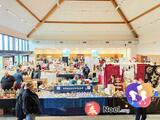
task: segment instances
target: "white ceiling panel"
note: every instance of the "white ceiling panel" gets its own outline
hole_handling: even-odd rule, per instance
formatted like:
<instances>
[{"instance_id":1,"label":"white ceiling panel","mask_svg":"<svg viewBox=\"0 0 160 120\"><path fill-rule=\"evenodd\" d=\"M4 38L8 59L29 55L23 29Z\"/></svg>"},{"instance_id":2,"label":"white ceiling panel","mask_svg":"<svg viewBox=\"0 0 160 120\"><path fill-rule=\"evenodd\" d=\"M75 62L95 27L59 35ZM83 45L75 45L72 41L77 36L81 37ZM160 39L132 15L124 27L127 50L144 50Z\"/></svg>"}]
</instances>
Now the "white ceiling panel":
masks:
<instances>
[{"instance_id":1,"label":"white ceiling panel","mask_svg":"<svg viewBox=\"0 0 160 120\"><path fill-rule=\"evenodd\" d=\"M111 2L107 1L65 1L60 7L54 14L50 16L48 20L51 21L122 21L121 17L118 14Z\"/></svg>"},{"instance_id":2,"label":"white ceiling panel","mask_svg":"<svg viewBox=\"0 0 160 120\"><path fill-rule=\"evenodd\" d=\"M91 40L93 39L100 40L104 39L102 40L109 38L110 40L112 35L113 39L113 40L118 39L118 38L122 40L127 38L133 38L131 32L130 32L125 24L121 25L106 25L108 24L102 25L96 25L88 24L90 25L82 24L53 24L47 25L49 24L44 24L40 27L41 28L37 30L32 37L35 38L37 38L37 36L44 37L42 38L47 37L47 39L51 39L53 38L67 40L71 39L74 40L84 39Z\"/></svg>"},{"instance_id":3,"label":"white ceiling panel","mask_svg":"<svg viewBox=\"0 0 160 120\"><path fill-rule=\"evenodd\" d=\"M160 30L160 9L157 10L152 12L152 14L148 14L140 18L133 22L132 23L132 24L137 31L140 35L143 35L147 33L147 34L151 34L155 32Z\"/></svg>"},{"instance_id":4,"label":"white ceiling panel","mask_svg":"<svg viewBox=\"0 0 160 120\"><path fill-rule=\"evenodd\" d=\"M120 25L110 24L49 24L49 25L45 23L46 24L44 24L39 28L35 34L38 33L43 33L48 34L56 32L68 34L64 32L76 32L80 34L83 33L88 32L92 33L96 32L94 33L108 32L110 34L118 33L119 34L129 34L130 32L126 25L124 24Z\"/></svg>"},{"instance_id":5,"label":"white ceiling panel","mask_svg":"<svg viewBox=\"0 0 160 120\"><path fill-rule=\"evenodd\" d=\"M57 0L21 0L21 2L23 2L36 16L40 19L42 19L55 4L56 4Z\"/></svg>"},{"instance_id":6,"label":"white ceiling panel","mask_svg":"<svg viewBox=\"0 0 160 120\"><path fill-rule=\"evenodd\" d=\"M134 18L144 12L157 5L160 4L160 0L116 0L119 5L129 20L133 19Z\"/></svg>"},{"instance_id":7,"label":"white ceiling panel","mask_svg":"<svg viewBox=\"0 0 160 120\"><path fill-rule=\"evenodd\" d=\"M37 24L37 20L36 20L17 3L16 0L1 0L0 3L1 7L0 8L0 14L1 18L0 21L0 25L5 26L12 29L16 29L15 30L20 32L26 34Z\"/></svg>"},{"instance_id":8,"label":"white ceiling panel","mask_svg":"<svg viewBox=\"0 0 160 120\"><path fill-rule=\"evenodd\" d=\"M90 41L95 40L99 41L104 40L136 40L131 36L133 35L114 35L116 36L110 35L77 35L71 34L73 35L69 34L65 35L61 34L57 35L52 34L51 36L51 34L49 35L42 34L38 35L34 34L32 37L33 39L40 40L38 39L47 40L58 40L62 41L61 40L65 41L72 40L82 40L80 41L90 40L88 41L92 40Z\"/></svg>"}]
</instances>

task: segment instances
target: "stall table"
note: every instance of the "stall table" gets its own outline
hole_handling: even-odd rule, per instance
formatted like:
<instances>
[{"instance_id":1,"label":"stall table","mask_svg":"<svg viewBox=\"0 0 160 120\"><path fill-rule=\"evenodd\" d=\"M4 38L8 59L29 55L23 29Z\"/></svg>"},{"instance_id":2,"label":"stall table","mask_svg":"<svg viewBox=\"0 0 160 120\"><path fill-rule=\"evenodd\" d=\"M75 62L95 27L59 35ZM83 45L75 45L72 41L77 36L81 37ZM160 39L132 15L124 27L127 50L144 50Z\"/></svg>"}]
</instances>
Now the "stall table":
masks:
<instances>
[{"instance_id":1,"label":"stall table","mask_svg":"<svg viewBox=\"0 0 160 120\"><path fill-rule=\"evenodd\" d=\"M40 98L41 105L42 109L42 115L85 115L85 104L88 102L94 101L100 104L101 110L100 114L103 115L112 114L134 114L134 108L128 104L126 98L105 97L93 97L75 98L71 98L67 97L69 98ZM151 104L147 109L147 113L150 114L160 114L160 107L157 107L160 105L159 101L160 99L160 97L157 97ZM15 108L16 99L0 99L0 109L11 109ZM121 111L117 112L112 111L111 108L121 107L120 108ZM104 107L106 107L109 109L104 109ZM128 112L129 109L129 113Z\"/></svg>"}]
</instances>

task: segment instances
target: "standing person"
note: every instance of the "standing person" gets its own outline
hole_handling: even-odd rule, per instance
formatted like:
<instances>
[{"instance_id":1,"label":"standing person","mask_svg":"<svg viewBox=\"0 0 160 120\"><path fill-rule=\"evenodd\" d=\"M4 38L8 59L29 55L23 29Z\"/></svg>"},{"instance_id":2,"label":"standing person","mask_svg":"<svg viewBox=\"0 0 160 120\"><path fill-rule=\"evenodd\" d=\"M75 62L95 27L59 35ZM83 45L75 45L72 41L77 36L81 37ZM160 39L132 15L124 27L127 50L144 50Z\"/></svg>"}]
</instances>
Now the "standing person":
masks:
<instances>
[{"instance_id":1,"label":"standing person","mask_svg":"<svg viewBox=\"0 0 160 120\"><path fill-rule=\"evenodd\" d=\"M26 70L25 68L22 72L22 75L27 76L28 74L27 68Z\"/></svg>"},{"instance_id":2,"label":"standing person","mask_svg":"<svg viewBox=\"0 0 160 120\"><path fill-rule=\"evenodd\" d=\"M41 65L39 63L35 66L39 68L40 71L41 69Z\"/></svg>"},{"instance_id":3,"label":"standing person","mask_svg":"<svg viewBox=\"0 0 160 120\"><path fill-rule=\"evenodd\" d=\"M147 111L146 113L147 108L146 108L138 107L140 108L135 108L136 116L135 120L146 120L147 116ZM136 81L136 82L141 84L145 82L141 79L138 80L140 81Z\"/></svg>"},{"instance_id":4,"label":"standing person","mask_svg":"<svg viewBox=\"0 0 160 120\"><path fill-rule=\"evenodd\" d=\"M21 71L20 73L20 69L17 69L15 74L13 74L13 76L16 82L15 85L15 89L20 89L21 88L21 84L23 81L23 77Z\"/></svg>"},{"instance_id":5,"label":"standing person","mask_svg":"<svg viewBox=\"0 0 160 120\"><path fill-rule=\"evenodd\" d=\"M41 70L37 67L36 66L34 77L34 79L40 79L41 77Z\"/></svg>"},{"instance_id":6,"label":"standing person","mask_svg":"<svg viewBox=\"0 0 160 120\"><path fill-rule=\"evenodd\" d=\"M87 65L86 63L85 66L83 69L83 74L85 79L88 79L88 74L90 73L90 69Z\"/></svg>"},{"instance_id":7,"label":"standing person","mask_svg":"<svg viewBox=\"0 0 160 120\"><path fill-rule=\"evenodd\" d=\"M31 79L34 79L34 75L35 69L34 67L31 72Z\"/></svg>"},{"instance_id":8,"label":"standing person","mask_svg":"<svg viewBox=\"0 0 160 120\"><path fill-rule=\"evenodd\" d=\"M29 76L30 76L32 71L31 67L27 67L27 71Z\"/></svg>"},{"instance_id":9,"label":"standing person","mask_svg":"<svg viewBox=\"0 0 160 120\"><path fill-rule=\"evenodd\" d=\"M69 81L69 84L72 85L76 85L79 78L79 76L77 75L75 75L74 78Z\"/></svg>"},{"instance_id":10,"label":"standing person","mask_svg":"<svg viewBox=\"0 0 160 120\"><path fill-rule=\"evenodd\" d=\"M136 116L135 120L146 120L147 117L146 108L136 108L135 112L136 110Z\"/></svg>"},{"instance_id":11,"label":"standing person","mask_svg":"<svg viewBox=\"0 0 160 120\"><path fill-rule=\"evenodd\" d=\"M96 66L94 63L93 70L93 78L97 77L96 76L97 71Z\"/></svg>"},{"instance_id":12,"label":"standing person","mask_svg":"<svg viewBox=\"0 0 160 120\"><path fill-rule=\"evenodd\" d=\"M40 79L41 77L41 72L37 66L36 68L32 70L31 77L33 79Z\"/></svg>"},{"instance_id":13,"label":"standing person","mask_svg":"<svg viewBox=\"0 0 160 120\"><path fill-rule=\"evenodd\" d=\"M3 90L7 90L12 89L15 87L15 80L13 76L8 73L10 72L6 71L4 77L2 77L1 82L1 87Z\"/></svg>"},{"instance_id":14,"label":"standing person","mask_svg":"<svg viewBox=\"0 0 160 120\"><path fill-rule=\"evenodd\" d=\"M17 97L16 102L16 108L15 106L17 120L22 120L26 117L23 111L23 107L22 109L23 104L22 95L23 97L24 88L25 84L23 82L21 85L21 88Z\"/></svg>"},{"instance_id":15,"label":"standing person","mask_svg":"<svg viewBox=\"0 0 160 120\"><path fill-rule=\"evenodd\" d=\"M23 102L23 110L26 115L26 120L35 120L35 116L41 113L40 102L38 97L36 93L34 93L34 86L33 82L29 82L27 83L26 84L26 89L23 94L23 100L22 98Z\"/></svg>"}]
</instances>

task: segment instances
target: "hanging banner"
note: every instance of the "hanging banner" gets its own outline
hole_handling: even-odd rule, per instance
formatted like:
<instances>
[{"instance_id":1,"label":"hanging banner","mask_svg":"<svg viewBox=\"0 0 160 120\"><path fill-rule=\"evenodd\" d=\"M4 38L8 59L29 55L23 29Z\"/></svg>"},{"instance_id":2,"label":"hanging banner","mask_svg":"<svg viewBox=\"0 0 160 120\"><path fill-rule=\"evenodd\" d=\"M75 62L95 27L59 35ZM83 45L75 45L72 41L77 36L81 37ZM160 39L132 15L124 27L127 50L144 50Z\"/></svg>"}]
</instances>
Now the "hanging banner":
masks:
<instances>
[{"instance_id":1,"label":"hanging banner","mask_svg":"<svg viewBox=\"0 0 160 120\"><path fill-rule=\"evenodd\" d=\"M155 88L157 87L159 83L158 82L160 78L160 66L158 65L149 65L145 67L145 77L144 75L145 79L145 82L149 82L153 85L151 86Z\"/></svg>"}]
</instances>

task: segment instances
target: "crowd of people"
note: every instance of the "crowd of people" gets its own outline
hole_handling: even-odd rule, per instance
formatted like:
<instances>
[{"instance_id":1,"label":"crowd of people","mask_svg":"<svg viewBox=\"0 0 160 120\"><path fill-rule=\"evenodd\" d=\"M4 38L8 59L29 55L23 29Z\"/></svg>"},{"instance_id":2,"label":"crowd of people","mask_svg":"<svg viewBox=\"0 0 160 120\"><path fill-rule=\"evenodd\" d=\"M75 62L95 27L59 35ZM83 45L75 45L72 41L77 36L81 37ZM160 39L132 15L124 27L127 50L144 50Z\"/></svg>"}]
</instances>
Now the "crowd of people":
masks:
<instances>
[{"instance_id":1,"label":"crowd of people","mask_svg":"<svg viewBox=\"0 0 160 120\"><path fill-rule=\"evenodd\" d=\"M17 97L16 108L16 114L18 118L18 120L23 120L24 118L27 120L34 120L36 115L41 113L41 109L39 100L37 94L36 94L33 86L34 86L32 81L26 82L24 84L24 76L28 76L32 79L41 79L41 75L43 71L48 70L52 71L56 69L57 75L61 72L68 73L67 67L73 70L71 73L75 74L74 78L72 79L67 78L62 80L63 79L57 79L56 85L75 85L88 84L92 84L94 87L94 89L98 89L95 86L98 84L102 84L104 72L103 74L104 66L106 61L103 59L99 59L99 63L95 64L91 67L88 66L83 58L77 59L79 58L75 58L67 61L68 62L67 64L66 61L59 60L61 59L51 60L43 59L36 64L31 64L28 66L24 68L24 66L19 64L16 68L16 72L15 73L11 75L7 70L4 74L4 75L1 80L1 89L6 90L14 89L15 90L20 89L20 91ZM111 75L111 80L109 81L107 89L109 90L110 94L117 94L116 90L117 91L123 91L124 86L123 85L121 89L117 89L116 87L118 83L117 82L118 78L115 78L115 74Z\"/></svg>"},{"instance_id":2,"label":"crowd of people","mask_svg":"<svg viewBox=\"0 0 160 120\"><path fill-rule=\"evenodd\" d=\"M41 62L37 62L37 64L35 66L33 63L28 65L27 67L24 67L24 65L20 65L16 66L16 69L14 73L10 73L11 71L7 69L7 67L4 68L6 69L4 75L1 79L0 84L1 82L1 89L6 90L19 90L19 92L17 96L16 105L16 115L18 119L19 120L24 120L22 119L30 120L34 120L36 115L41 113L41 109L39 99L36 93L35 93L33 81L30 81L24 82L24 77L27 76L28 76L32 79L40 79L41 77L41 72L43 72L45 70L52 70L56 68L58 72L58 68L59 69L56 65L56 64L60 64L61 68L60 68L62 72L66 71L66 62L65 62L61 60L54 60L50 61L46 59L45 59ZM95 79L93 78L97 78L98 74L96 73L101 73L102 67L101 65L94 65L93 68L89 68L87 64L85 64L85 60L83 58L77 59L79 58L75 58L71 60L69 60L67 64L69 68L73 68L75 75L73 79L69 79L68 81L69 85L73 85L86 84L86 82L90 83L89 81L84 81L84 79L93 80Z\"/></svg>"},{"instance_id":3,"label":"crowd of people","mask_svg":"<svg viewBox=\"0 0 160 120\"><path fill-rule=\"evenodd\" d=\"M5 71L4 75L1 79L1 87L3 90L7 90L14 89L16 90L21 88L21 84L23 81L23 77L26 76L30 76L32 80L33 79L40 79L41 75L41 71L38 66L36 67L31 70L30 68L22 70L21 67L19 67L17 68L15 73L12 75L11 76L10 71Z\"/></svg>"},{"instance_id":4,"label":"crowd of people","mask_svg":"<svg viewBox=\"0 0 160 120\"><path fill-rule=\"evenodd\" d=\"M35 115L40 114L41 111L39 99L37 95L34 90L34 86L33 81L29 81L24 83L23 80L23 76L29 75L30 70L21 70L21 67L19 67L15 70L17 71L12 75L7 70L4 74L4 75L1 80L1 89L6 90L16 90L20 89L20 91L17 97L16 104L16 115L18 119L19 120L24 120L22 119L29 120L35 120ZM34 78L40 78L39 74L40 71L37 66L35 72L34 69L31 71L31 77Z\"/></svg>"}]
</instances>

